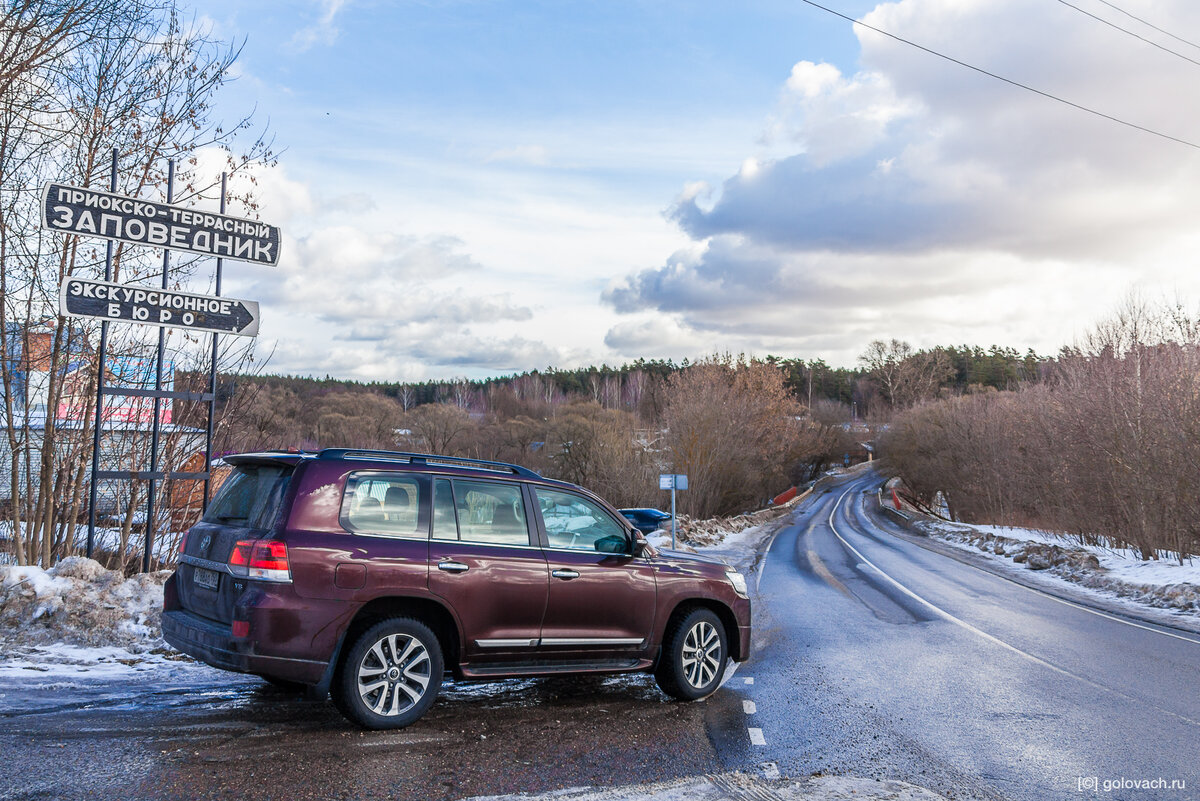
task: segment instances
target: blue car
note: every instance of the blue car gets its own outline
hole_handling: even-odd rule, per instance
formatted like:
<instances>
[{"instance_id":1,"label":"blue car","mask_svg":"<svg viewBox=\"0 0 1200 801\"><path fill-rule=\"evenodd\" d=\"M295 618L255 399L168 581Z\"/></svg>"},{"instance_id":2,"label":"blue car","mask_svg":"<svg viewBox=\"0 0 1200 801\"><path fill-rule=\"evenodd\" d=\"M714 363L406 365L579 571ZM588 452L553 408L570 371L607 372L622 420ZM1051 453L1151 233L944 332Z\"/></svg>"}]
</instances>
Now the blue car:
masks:
<instances>
[{"instance_id":1,"label":"blue car","mask_svg":"<svg viewBox=\"0 0 1200 801\"><path fill-rule=\"evenodd\" d=\"M670 514L656 509L648 508L629 508L617 510L642 533L648 534L669 525L671 518Z\"/></svg>"}]
</instances>

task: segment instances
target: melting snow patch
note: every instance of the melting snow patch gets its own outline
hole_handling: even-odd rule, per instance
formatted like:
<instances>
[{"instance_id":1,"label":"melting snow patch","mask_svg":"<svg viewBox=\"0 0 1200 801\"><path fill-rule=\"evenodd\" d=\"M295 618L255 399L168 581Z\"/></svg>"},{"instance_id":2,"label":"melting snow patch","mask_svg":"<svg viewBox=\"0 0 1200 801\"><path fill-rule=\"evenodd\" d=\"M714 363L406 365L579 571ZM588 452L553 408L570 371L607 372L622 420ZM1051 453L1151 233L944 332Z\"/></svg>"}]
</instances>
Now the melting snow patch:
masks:
<instances>
[{"instance_id":1,"label":"melting snow patch","mask_svg":"<svg viewBox=\"0 0 1200 801\"><path fill-rule=\"evenodd\" d=\"M178 669L182 664L179 655L170 652L136 653L120 647L84 647L58 643L36 646L18 646L6 649L5 657L0 662L0 680L22 679L21 686L25 689L63 689L75 686L68 680L74 678L90 680L113 678L126 678L141 673Z\"/></svg>"},{"instance_id":2,"label":"melting snow patch","mask_svg":"<svg viewBox=\"0 0 1200 801\"><path fill-rule=\"evenodd\" d=\"M1079 543L1052 533L1028 529L919 520L913 525L916 530L964 549L982 553L1013 568L1022 568L1047 574L1046 582L1061 581L1122 602L1168 610L1174 614L1194 617L1200 610L1200 561L1141 560L1135 551Z\"/></svg>"},{"instance_id":3,"label":"melting snow patch","mask_svg":"<svg viewBox=\"0 0 1200 801\"><path fill-rule=\"evenodd\" d=\"M164 584L170 572L163 571L126 578L122 573L106 569L94 560L70 556L48 570L33 566L0 566L0 641L10 653L14 647L66 643L83 647L117 646L135 653L143 653L162 647L160 631Z\"/></svg>"},{"instance_id":4,"label":"melting snow patch","mask_svg":"<svg viewBox=\"0 0 1200 801\"><path fill-rule=\"evenodd\" d=\"M749 798L768 798L780 801L840 801L847 798L862 801L944 801L944 797L926 789L900 781L867 779L841 776L818 776L797 780L762 778L739 772L660 783L602 789L589 787L558 790L540 794L520 794L497 796L475 797L465 801L738 801Z\"/></svg>"}]
</instances>

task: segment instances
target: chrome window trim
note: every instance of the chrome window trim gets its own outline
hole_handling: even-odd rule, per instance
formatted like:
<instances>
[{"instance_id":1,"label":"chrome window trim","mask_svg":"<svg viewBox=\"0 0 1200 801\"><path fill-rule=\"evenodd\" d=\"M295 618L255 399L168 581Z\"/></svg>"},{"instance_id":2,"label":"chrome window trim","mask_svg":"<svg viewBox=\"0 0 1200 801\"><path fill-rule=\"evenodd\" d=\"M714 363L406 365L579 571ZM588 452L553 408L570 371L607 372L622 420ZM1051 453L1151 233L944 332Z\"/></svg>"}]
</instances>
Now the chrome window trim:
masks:
<instances>
[{"instance_id":1,"label":"chrome window trim","mask_svg":"<svg viewBox=\"0 0 1200 801\"><path fill-rule=\"evenodd\" d=\"M430 538L426 535L409 535L397 533L381 532L366 530L356 530L346 529L346 533L356 536L381 537L391 539L407 540L418 542L428 542Z\"/></svg>"},{"instance_id":2,"label":"chrome window trim","mask_svg":"<svg viewBox=\"0 0 1200 801\"><path fill-rule=\"evenodd\" d=\"M431 547L435 545L478 546L493 548L504 548L526 550L534 550L539 551L543 550L540 546L530 545L521 545L485 542L466 540L454 540L434 538L430 540Z\"/></svg>"},{"instance_id":3,"label":"chrome window trim","mask_svg":"<svg viewBox=\"0 0 1200 801\"><path fill-rule=\"evenodd\" d=\"M609 557L619 557L629 559L635 558L629 553L615 553L599 551L593 549L589 550L581 548L575 548L544 546L541 550L564 553L584 554Z\"/></svg>"}]
</instances>

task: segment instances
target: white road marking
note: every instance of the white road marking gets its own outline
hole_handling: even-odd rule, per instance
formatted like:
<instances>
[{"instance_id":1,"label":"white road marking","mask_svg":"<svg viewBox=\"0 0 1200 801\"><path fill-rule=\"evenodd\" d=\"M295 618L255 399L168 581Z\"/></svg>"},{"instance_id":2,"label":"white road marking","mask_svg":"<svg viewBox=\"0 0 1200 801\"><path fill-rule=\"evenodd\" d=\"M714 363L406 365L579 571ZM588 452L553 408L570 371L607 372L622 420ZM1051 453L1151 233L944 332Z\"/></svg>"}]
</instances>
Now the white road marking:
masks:
<instances>
[{"instance_id":1,"label":"white road marking","mask_svg":"<svg viewBox=\"0 0 1200 801\"><path fill-rule=\"evenodd\" d=\"M1065 676L1078 680L1103 691L1126 699L1145 706L1145 702L1107 686L1067 670L1026 652L974 626L944 610L912 591L878 567L840 535L834 523L834 515L846 497L851 491L847 489L833 506L828 519L830 530L840 542L866 565L906 595L931 609L939 616L996 645ZM1199 722L1157 706L1153 707L1171 716L1195 726L1200 726Z\"/></svg>"},{"instance_id":2,"label":"white road marking","mask_svg":"<svg viewBox=\"0 0 1200 801\"><path fill-rule=\"evenodd\" d=\"M752 677L745 677L744 680L744 684L749 685L753 685L754 683L754 678Z\"/></svg>"},{"instance_id":3,"label":"white road marking","mask_svg":"<svg viewBox=\"0 0 1200 801\"><path fill-rule=\"evenodd\" d=\"M758 746L766 746L766 741L761 728L749 728L748 730L750 738L752 744Z\"/></svg>"},{"instance_id":4,"label":"white road marking","mask_svg":"<svg viewBox=\"0 0 1200 801\"><path fill-rule=\"evenodd\" d=\"M743 709L745 714L747 715L756 714L756 705L754 701L748 700L743 700Z\"/></svg>"},{"instance_id":5,"label":"white road marking","mask_svg":"<svg viewBox=\"0 0 1200 801\"><path fill-rule=\"evenodd\" d=\"M997 573L967 562L959 562L986 575L998 578L1055 602L1119 623L1188 642L1200 646L1200 640L1138 623L1096 610L1087 606L1060 598L1050 593L1023 583L1001 573ZM926 550L944 555L937 551L927 547Z\"/></svg>"},{"instance_id":6,"label":"white road marking","mask_svg":"<svg viewBox=\"0 0 1200 801\"><path fill-rule=\"evenodd\" d=\"M787 526L782 526L772 535L763 552L763 556L758 565L757 574L755 580L755 588L756 594L760 591L761 579L764 573L770 551L776 539L779 535Z\"/></svg>"}]
</instances>

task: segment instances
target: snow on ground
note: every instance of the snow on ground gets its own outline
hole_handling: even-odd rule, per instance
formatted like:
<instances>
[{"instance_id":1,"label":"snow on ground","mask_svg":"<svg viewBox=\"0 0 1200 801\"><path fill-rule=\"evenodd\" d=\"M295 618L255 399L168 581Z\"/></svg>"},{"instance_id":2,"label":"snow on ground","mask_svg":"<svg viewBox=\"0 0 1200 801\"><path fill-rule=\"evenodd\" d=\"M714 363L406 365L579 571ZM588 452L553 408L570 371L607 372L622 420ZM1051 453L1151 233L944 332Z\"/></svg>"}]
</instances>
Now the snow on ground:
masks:
<instances>
[{"instance_id":1,"label":"snow on ground","mask_svg":"<svg viewBox=\"0 0 1200 801\"><path fill-rule=\"evenodd\" d=\"M775 530L775 526L764 524L736 531L717 530L708 537L713 542L704 545L691 543L677 535L675 550L680 552L704 555L720 559L743 573L748 572L758 556L757 546ZM658 550L672 550L671 535L669 531L659 530L647 536L647 540Z\"/></svg>"},{"instance_id":2,"label":"snow on ground","mask_svg":"<svg viewBox=\"0 0 1200 801\"><path fill-rule=\"evenodd\" d=\"M572 788L537 794L518 794L499 796L474 797L465 801L740 801L744 799L774 799L778 801L938 801L944 801L943 796L905 782L837 776L815 776L797 780L755 777L745 773L736 772L727 774L704 776L667 782L610 788Z\"/></svg>"},{"instance_id":3,"label":"snow on ground","mask_svg":"<svg viewBox=\"0 0 1200 801\"><path fill-rule=\"evenodd\" d=\"M1113 548L1076 542L1067 537L1050 532L1031 529L988 525L974 525L973 529L998 537L1083 550L1093 554L1110 577L1131 583L1153 586L1165 586L1182 583L1200 585L1200 559L1189 559L1181 564L1177 559L1142 560L1137 552L1131 549Z\"/></svg>"},{"instance_id":4,"label":"snow on ground","mask_svg":"<svg viewBox=\"0 0 1200 801\"><path fill-rule=\"evenodd\" d=\"M106 569L96 561L82 557L69 557L48 570L33 566L0 566L0 642L31 645L60 642L84 646L120 646L136 652L148 651L161 645L160 630L163 585L171 572L163 571L126 577L119 572Z\"/></svg>"},{"instance_id":5,"label":"snow on ground","mask_svg":"<svg viewBox=\"0 0 1200 801\"><path fill-rule=\"evenodd\" d=\"M173 671L193 660L165 649L156 649L151 652L135 653L125 648L110 646L90 647L66 644L61 642L35 646L6 646L4 658L0 660L0 682L9 679L27 678L42 681L85 677L89 679L122 678L141 673L160 673L164 670Z\"/></svg>"},{"instance_id":6,"label":"snow on ground","mask_svg":"<svg viewBox=\"0 0 1200 801\"><path fill-rule=\"evenodd\" d=\"M1067 585L1133 608L1154 607L1194 622L1200 613L1200 560L1191 560L1181 564L1176 560L1141 560L1137 552L1081 543L1066 536L1038 530L987 525L973 525L917 518L912 524L916 530L960 548L984 555L1011 568L1042 575L1042 583Z\"/></svg>"},{"instance_id":7,"label":"snow on ground","mask_svg":"<svg viewBox=\"0 0 1200 801\"><path fill-rule=\"evenodd\" d=\"M698 520L679 514L675 550L719 558L744 573L748 573L757 560L761 544L777 530L785 515L807 496L806 492L786 503L742 515ZM671 549L671 533L668 527L647 535L647 540L657 549Z\"/></svg>"}]
</instances>

